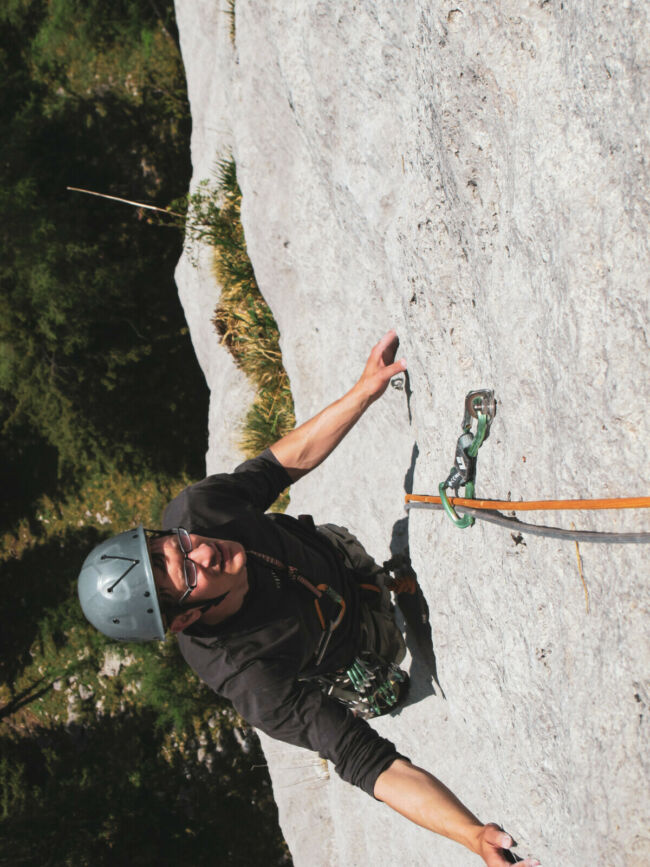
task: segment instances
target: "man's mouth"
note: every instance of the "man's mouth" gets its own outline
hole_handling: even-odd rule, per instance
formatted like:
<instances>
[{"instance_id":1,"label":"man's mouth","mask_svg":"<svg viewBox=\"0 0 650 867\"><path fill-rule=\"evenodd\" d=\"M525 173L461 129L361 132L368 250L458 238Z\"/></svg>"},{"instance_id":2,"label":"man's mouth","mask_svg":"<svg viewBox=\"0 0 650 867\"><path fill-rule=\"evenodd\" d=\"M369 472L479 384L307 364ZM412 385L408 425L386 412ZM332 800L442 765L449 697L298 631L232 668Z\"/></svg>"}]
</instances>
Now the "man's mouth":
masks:
<instances>
[{"instance_id":1,"label":"man's mouth","mask_svg":"<svg viewBox=\"0 0 650 867\"><path fill-rule=\"evenodd\" d=\"M223 569L225 558L223 550L217 542L214 542L214 545L216 553L216 561L213 566L219 570L219 571L223 571Z\"/></svg>"}]
</instances>

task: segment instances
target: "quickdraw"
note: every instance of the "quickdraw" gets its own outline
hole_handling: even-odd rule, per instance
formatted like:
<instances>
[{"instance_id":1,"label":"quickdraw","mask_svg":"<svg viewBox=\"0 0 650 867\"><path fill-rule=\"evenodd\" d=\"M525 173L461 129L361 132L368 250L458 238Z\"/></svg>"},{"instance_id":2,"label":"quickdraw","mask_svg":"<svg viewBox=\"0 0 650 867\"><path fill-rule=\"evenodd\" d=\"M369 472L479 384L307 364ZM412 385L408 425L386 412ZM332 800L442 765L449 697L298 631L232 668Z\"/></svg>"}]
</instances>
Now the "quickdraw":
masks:
<instances>
[{"instance_id":1,"label":"quickdraw","mask_svg":"<svg viewBox=\"0 0 650 867\"><path fill-rule=\"evenodd\" d=\"M367 718L384 714L391 709L398 703L401 691L400 684L406 682L406 674L394 663L375 665L369 659L363 655L356 658L352 666L347 669L346 673L356 692L360 697L362 705L368 708L370 712ZM357 714L362 715L361 709L357 706Z\"/></svg>"},{"instance_id":2,"label":"quickdraw","mask_svg":"<svg viewBox=\"0 0 650 867\"><path fill-rule=\"evenodd\" d=\"M368 719L388 713L397 705L402 697L407 684L407 675L394 663L387 663L369 652L362 652L347 669L342 669L330 675L318 675L307 679L317 683L324 693L350 708L355 715Z\"/></svg>"},{"instance_id":3,"label":"quickdraw","mask_svg":"<svg viewBox=\"0 0 650 867\"><path fill-rule=\"evenodd\" d=\"M497 404L492 390L483 389L468 392L465 399L465 408L462 425L462 432L457 442L454 464L446 480L440 483L438 489L442 505L447 515L457 527L463 529L473 525L476 520L471 515L459 516L451 503L447 494L447 489L452 489L457 498L460 486L465 488L465 497L471 500L474 496L477 455L480 447L488 437L491 424L495 417ZM477 419L477 433L471 433L472 419Z\"/></svg>"},{"instance_id":4,"label":"quickdraw","mask_svg":"<svg viewBox=\"0 0 650 867\"><path fill-rule=\"evenodd\" d=\"M530 510L575 510L646 508L650 507L650 497L523 501L517 502L511 501L474 499L476 463L479 448L488 437L497 406L493 391L484 389L469 392L466 396L461 436L458 438L454 464L446 480L438 486L439 496L407 494L405 498L406 509L419 508L443 509L455 525L462 529L473 525L477 518L506 527L514 531L578 541L617 543L650 543L650 532L634 532L628 533L573 530L529 524L512 517L501 514L497 509L504 509L512 512ZM477 419L477 433L471 433L472 419ZM465 486L465 497L458 497L458 489ZM447 490L453 490L454 498L449 497ZM463 511L463 518L458 515L456 509Z\"/></svg>"}]
</instances>

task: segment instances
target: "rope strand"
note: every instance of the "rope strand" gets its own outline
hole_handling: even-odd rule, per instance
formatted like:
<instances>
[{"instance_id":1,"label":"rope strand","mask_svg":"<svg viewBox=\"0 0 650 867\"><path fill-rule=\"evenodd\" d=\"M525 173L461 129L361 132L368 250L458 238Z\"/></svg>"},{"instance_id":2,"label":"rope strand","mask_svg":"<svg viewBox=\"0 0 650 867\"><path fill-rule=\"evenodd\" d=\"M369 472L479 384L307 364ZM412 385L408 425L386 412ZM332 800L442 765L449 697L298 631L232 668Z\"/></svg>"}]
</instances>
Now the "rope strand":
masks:
<instances>
[{"instance_id":1,"label":"rope strand","mask_svg":"<svg viewBox=\"0 0 650 867\"><path fill-rule=\"evenodd\" d=\"M459 497L449 497L449 502L455 507L466 507L474 509L517 511L546 510L584 510L650 508L650 497L606 498L558 500L518 501L463 498ZM405 503L422 503L441 504L440 496L407 494L405 498Z\"/></svg>"},{"instance_id":2,"label":"rope strand","mask_svg":"<svg viewBox=\"0 0 650 867\"><path fill-rule=\"evenodd\" d=\"M518 532L583 542L612 543L650 543L650 532L623 533L569 530L526 523L515 518L504 515L497 511L489 511L484 508L472 508L459 504L457 497L455 505L459 512L472 514L475 518L506 527L514 532ZM421 497L415 500L411 499L406 502L406 509L416 508L435 509L443 510L441 502L435 503L436 497Z\"/></svg>"}]
</instances>

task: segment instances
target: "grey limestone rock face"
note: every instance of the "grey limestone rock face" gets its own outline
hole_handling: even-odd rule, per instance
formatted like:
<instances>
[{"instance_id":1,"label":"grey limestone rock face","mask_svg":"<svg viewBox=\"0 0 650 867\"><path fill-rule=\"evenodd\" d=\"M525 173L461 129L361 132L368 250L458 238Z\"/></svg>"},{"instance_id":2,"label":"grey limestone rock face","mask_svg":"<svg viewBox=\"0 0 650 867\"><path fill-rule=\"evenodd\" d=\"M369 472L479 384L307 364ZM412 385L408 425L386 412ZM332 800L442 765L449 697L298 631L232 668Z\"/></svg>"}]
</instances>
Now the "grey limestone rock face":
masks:
<instances>
[{"instance_id":1,"label":"grey limestone rock face","mask_svg":"<svg viewBox=\"0 0 650 867\"><path fill-rule=\"evenodd\" d=\"M202 181L214 181L218 160L227 156L232 148L229 99L233 66L228 34L229 22L221 7L210 0L176 3L176 14L182 53L187 73L188 94L192 118L191 152L193 171L190 192L194 192ZM253 392L242 372L236 367L229 353L217 340L212 320L220 293L213 271L213 257L210 249L198 243L187 244L176 269L176 281L196 354L210 390L207 466L216 468L231 467L240 461L237 449L237 432L246 408L253 400Z\"/></svg>"},{"instance_id":2,"label":"grey limestone rock face","mask_svg":"<svg viewBox=\"0 0 650 867\"><path fill-rule=\"evenodd\" d=\"M632 867L650 863L647 749L647 552L642 545L580 544L588 610L574 543L524 535L520 543L506 530L484 523L459 531L440 512L403 511L404 490L432 494L451 467L467 390L492 387L500 404L491 435L479 454L477 494L492 498L533 499L648 494L648 45L648 9L642 3L478 2L236 0L236 43L229 40L229 18L211 2L176 1L192 107L194 184L207 177L217 158L231 150L237 163L247 244L260 286L279 324L299 422L306 419L353 384L372 345L390 326L397 329L410 370L406 389L389 389L328 461L293 490L291 510L349 526L380 562L408 544L427 606L437 681L420 608L404 606L413 699L401 712L372 723L410 758L442 778L480 818L499 822L546 865ZM297 865L467 865L479 862L460 847L414 826L337 778L316 756L263 739L285 835ZM235 464L231 423L245 407L248 390L207 324L219 292L203 250L198 271L184 255L177 274L195 345L213 395L209 472ZM639 512L531 514L533 522L600 530L648 530L647 516Z\"/></svg>"}]
</instances>

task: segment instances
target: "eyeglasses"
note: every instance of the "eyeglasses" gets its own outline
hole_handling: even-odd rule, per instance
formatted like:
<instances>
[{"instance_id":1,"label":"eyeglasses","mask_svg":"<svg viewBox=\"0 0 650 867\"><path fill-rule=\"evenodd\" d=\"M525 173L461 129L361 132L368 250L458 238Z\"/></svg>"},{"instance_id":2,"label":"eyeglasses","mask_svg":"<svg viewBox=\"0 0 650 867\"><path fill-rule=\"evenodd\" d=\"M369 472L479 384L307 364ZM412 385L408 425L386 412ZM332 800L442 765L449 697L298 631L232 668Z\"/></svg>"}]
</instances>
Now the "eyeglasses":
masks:
<instances>
[{"instance_id":1,"label":"eyeglasses","mask_svg":"<svg viewBox=\"0 0 650 867\"><path fill-rule=\"evenodd\" d=\"M184 577L187 588L176 604L180 605L191 593L197 586L197 570L196 565L188 556L192 549L192 544L190 534L184 528L178 527L176 531L179 543L180 549L184 556L183 567Z\"/></svg>"}]
</instances>

